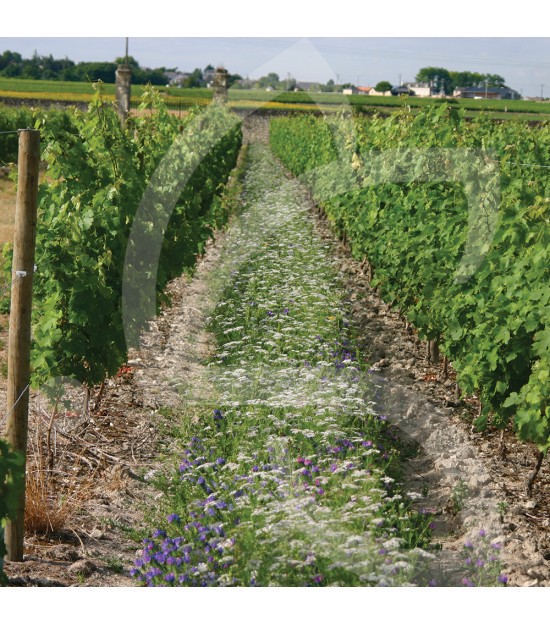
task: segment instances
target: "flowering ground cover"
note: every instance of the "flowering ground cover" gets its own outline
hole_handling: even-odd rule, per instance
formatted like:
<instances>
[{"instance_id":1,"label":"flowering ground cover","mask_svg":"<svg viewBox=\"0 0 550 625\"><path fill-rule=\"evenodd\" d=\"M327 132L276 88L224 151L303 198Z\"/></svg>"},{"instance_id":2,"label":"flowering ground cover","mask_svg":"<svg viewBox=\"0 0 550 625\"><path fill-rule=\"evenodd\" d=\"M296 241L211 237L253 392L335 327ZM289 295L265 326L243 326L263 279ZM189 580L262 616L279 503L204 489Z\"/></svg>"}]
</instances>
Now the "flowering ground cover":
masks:
<instances>
[{"instance_id":1,"label":"flowering ground cover","mask_svg":"<svg viewBox=\"0 0 550 625\"><path fill-rule=\"evenodd\" d=\"M372 399L377 389L368 376L368 365L354 346L354 336L343 301L343 292L326 243L316 235L301 185L287 176L265 146L252 145L243 196L246 205L227 237L223 267L213 284L218 296L209 325L215 340L215 353L204 369L211 400L189 401L189 414L183 414L180 432L183 450L175 469L157 481L165 495L158 503L157 526L146 539L131 575L146 586L384 586L435 585L429 569L430 512L413 510L413 501L422 495L402 492L399 486L400 456L406 452L385 416L373 413ZM498 574L498 546L484 545L486 559L479 558L474 544L465 546L465 557L474 568L463 584L494 583ZM482 575L489 560L490 576Z\"/></svg>"}]
</instances>

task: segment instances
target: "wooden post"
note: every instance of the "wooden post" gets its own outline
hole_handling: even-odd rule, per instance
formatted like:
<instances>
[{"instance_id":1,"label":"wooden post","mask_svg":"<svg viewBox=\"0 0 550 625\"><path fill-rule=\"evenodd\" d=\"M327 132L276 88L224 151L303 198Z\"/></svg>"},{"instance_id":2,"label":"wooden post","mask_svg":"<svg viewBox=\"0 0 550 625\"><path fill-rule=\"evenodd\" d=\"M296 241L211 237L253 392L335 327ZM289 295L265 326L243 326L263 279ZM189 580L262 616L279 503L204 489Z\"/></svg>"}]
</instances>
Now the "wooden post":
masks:
<instances>
[{"instance_id":1,"label":"wooden post","mask_svg":"<svg viewBox=\"0 0 550 625\"><path fill-rule=\"evenodd\" d=\"M116 85L116 95L117 111L122 128L125 124L130 111L131 101L131 79L132 75L131 68L127 65L119 65L115 73Z\"/></svg>"},{"instance_id":2,"label":"wooden post","mask_svg":"<svg viewBox=\"0 0 550 625\"><path fill-rule=\"evenodd\" d=\"M228 98L228 81L229 75L228 71L224 68L218 67L215 71L213 82L213 97L214 101L222 104L227 102Z\"/></svg>"},{"instance_id":3,"label":"wooden post","mask_svg":"<svg viewBox=\"0 0 550 625\"><path fill-rule=\"evenodd\" d=\"M11 304L9 329L8 362L6 438L14 450L19 451L26 459L28 428L32 291L35 256L35 243L37 212L37 199L40 153L40 131L27 129L19 132L18 173L12 275ZM8 561L23 561L25 497L24 487L18 503L17 516L13 521L9 521L6 526L5 538Z\"/></svg>"}]
</instances>

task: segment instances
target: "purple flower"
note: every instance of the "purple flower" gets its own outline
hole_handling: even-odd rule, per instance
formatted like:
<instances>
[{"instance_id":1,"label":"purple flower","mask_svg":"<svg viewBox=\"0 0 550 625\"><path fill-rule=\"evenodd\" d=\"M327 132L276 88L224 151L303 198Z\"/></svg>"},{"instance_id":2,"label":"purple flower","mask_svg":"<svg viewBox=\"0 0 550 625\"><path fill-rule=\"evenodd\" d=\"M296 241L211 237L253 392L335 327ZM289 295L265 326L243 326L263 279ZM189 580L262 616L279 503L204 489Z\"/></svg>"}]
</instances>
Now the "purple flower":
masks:
<instances>
[{"instance_id":1,"label":"purple flower","mask_svg":"<svg viewBox=\"0 0 550 625\"><path fill-rule=\"evenodd\" d=\"M478 559L476 562L476 567L481 568L483 568L485 564L485 563L482 559Z\"/></svg>"},{"instance_id":2,"label":"purple flower","mask_svg":"<svg viewBox=\"0 0 550 625\"><path fill-rule=\"evenodd\" d=\"M484 529L480 529L479 532L479 536L481 537L485 537L486 535L486 531Z\"/></svg>"},{"instance_id":3,"label":"purple flower","mask_svg":"<svg viewBox=\"0 0 550 625\"><path fill-rule=\"evenodd\" d=\"M289 314L289 310L288 308L284 308L283 313L283 314L287 315Z\"/></svg>"},{"instance_id":4,"label":"purple flower","mask_svg":"<svg viewBox=\"0 0 550 625\"><path fill-rule=\"evenodd\" d=\"M167 521L171 523L180 523L181 520L179 515L175 513L173 513L167 516Z\"/></svg>"},{"instance_id":5,"label":"purple flower","mask_svg":"<svg viewBox=\"0 0 550 625\"><path fill-rule=\"evenodd\" d=\"M166 532L163 530L159 529L155 529L153 532L153 537L158 538L160 537L165 538L166 536Z\"/></svg>"},{"instance_id":6,"label":"purple flower","mask_svg":"<svg viewBox=\"0 0 550 625\"><path fill-rule=\"evenodd\" d=\"M437 587L437 581L434 579L432 579L428 584L429 587Z\"/></svg>"},{"instance_id":7,"label":"purple flower","mask_svg":"<svg viewBox=\"0 0 550 625\"><path fill-rule=\"evenodd\" d=\"M173 573L169 573L164 576L165 581L166 581L170 583L174 581L175 581L175 575Z\"/></svg>"},{"instance_id":8,"label":"purple flower","mask_svg":"<svg viewBox=\"0 0 550 625\"><path fill-rule=\"evenodd\" d=\"M221 465L225 464L225 459L221 457L220 457L216 459L216 465Z\"/></svg>"},{"instance_id":9,"label":"purple flower","mask_svg":"<svg viewBox=\"0 0 550 625\"><path fill-rule=\"evenodd\" d=\"M463 585L467 587L473 587L474 585L472 581L465 577L461 580Z\"/></svg>"},{"instance_id":10,"label":"purple flower","mask_svg":"<svg viewBox=\"0 0 550 625\"><path fill-rule=\"evenodd\" d=\"M506 575L502 574L500 574L498 578L498 581L503 584L507 584L508 580L508 578Z\"/></svg>"}]
</instances>

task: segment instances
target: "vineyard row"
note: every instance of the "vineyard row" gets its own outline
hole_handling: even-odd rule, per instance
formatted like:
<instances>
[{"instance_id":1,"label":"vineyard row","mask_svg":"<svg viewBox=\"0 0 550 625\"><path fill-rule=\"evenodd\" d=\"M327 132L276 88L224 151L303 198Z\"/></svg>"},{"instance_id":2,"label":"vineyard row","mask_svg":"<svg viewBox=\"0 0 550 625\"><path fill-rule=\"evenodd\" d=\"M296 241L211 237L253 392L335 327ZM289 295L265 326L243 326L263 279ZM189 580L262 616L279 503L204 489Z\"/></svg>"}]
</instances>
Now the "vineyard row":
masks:
<instances>
[{"instance_id":1,"label":"vineyard row","mask_svg":"<svg viewBox=\"0 0 550 625\"><path fill-rule=\"evenodd\" d=\"M373 286L417 328L420 337L437 342L456 370L459 387L466 394L477 394L482 404L477 424L481 428L490 423L502 428L511 422L520 439L535 442L542 454L550 448L550 194L550 127L544 124L535 128L520 122L495 123L483 118L469 121L445 104L413 116L406 108L388 118L339 116L327 118L297 117L271 120L271 147L288 169L309 184L313 197L340 235L348 240L355 257L368 261Z\"/></svg>"}]
</instances>

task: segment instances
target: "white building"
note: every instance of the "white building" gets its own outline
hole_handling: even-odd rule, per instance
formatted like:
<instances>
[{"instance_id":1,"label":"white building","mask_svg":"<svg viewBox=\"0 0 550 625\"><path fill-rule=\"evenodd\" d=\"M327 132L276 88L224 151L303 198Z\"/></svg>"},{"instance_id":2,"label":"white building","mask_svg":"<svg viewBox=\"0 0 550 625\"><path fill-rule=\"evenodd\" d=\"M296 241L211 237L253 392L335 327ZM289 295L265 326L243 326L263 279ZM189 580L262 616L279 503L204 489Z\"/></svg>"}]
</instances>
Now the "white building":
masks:
<instances>
[{"instance_id":1,"label":"white building","mask_svg":"<svg viewBox=\"0 0 550 625\"><path fill-rule=\"evenodd\" d=\"M435 92L430 83L426 82L408 82L403 85L413 92L416 97L432 97L439 94Z\"/></svg>"}]
</instances>

